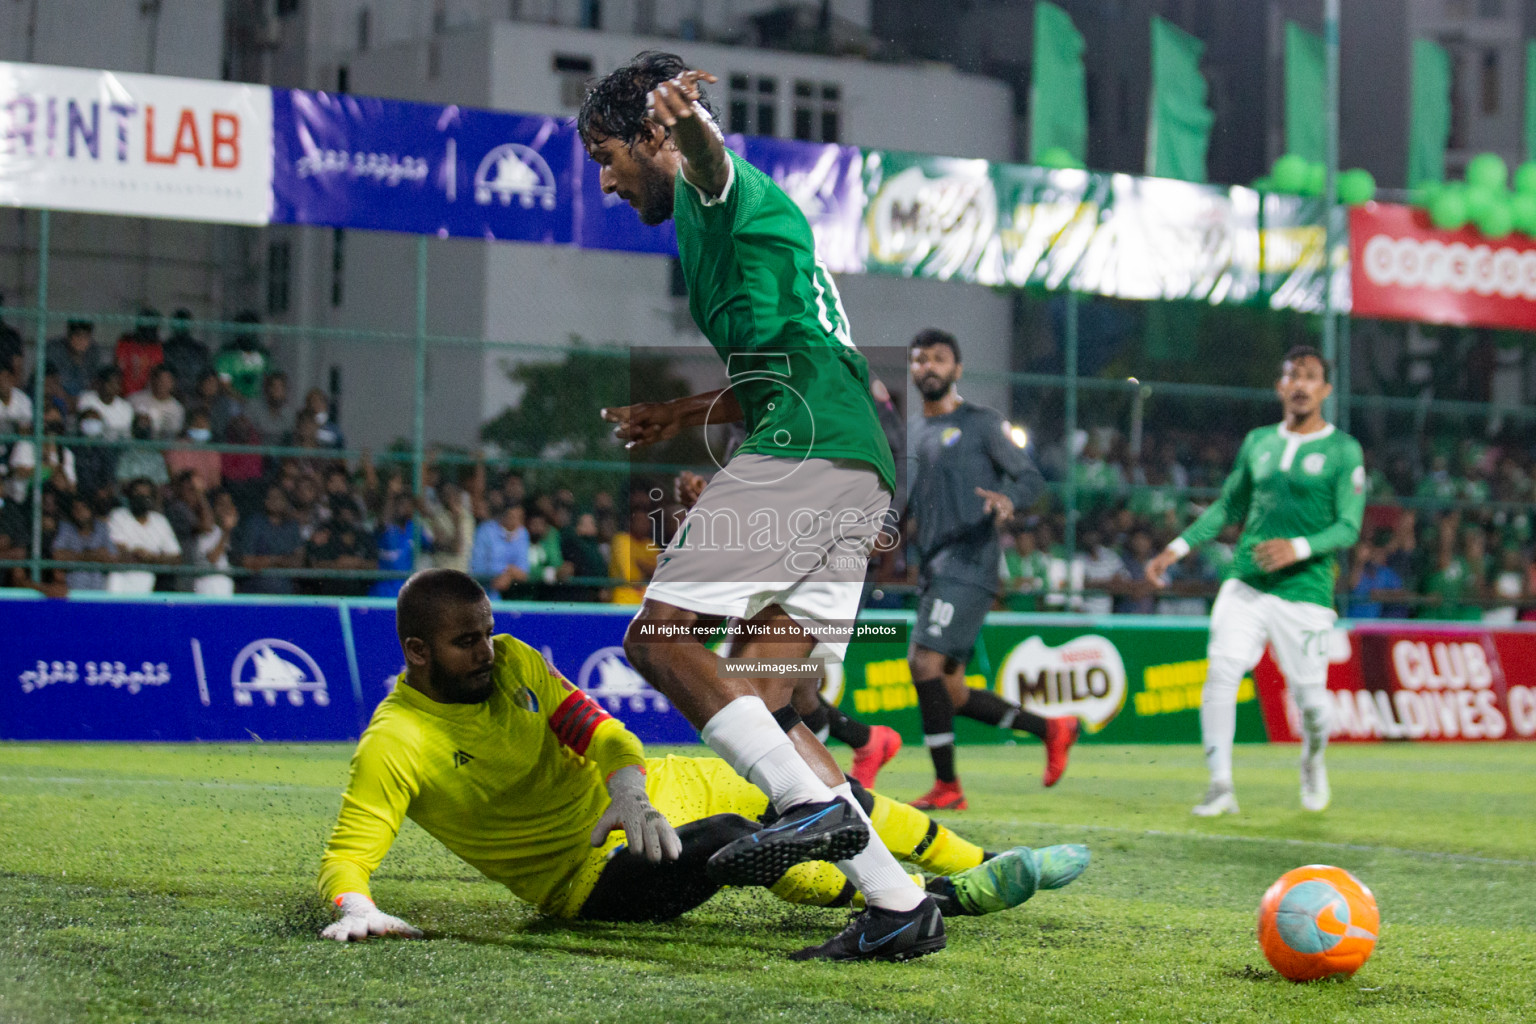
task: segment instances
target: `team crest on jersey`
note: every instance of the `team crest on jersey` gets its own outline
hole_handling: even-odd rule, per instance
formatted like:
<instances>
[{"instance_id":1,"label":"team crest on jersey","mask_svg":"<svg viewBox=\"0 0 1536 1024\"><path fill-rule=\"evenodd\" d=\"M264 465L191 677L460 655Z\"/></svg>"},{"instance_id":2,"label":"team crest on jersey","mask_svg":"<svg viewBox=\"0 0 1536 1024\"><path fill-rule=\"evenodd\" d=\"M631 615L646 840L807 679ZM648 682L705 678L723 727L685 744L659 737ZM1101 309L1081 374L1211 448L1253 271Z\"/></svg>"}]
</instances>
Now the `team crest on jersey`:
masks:
<instances>
[{"instance_id":1,"label":"team crest on jersey","mask_svg":"<svg viewBox=\"0 0 1536 1024\"><path fill-rule=\"evenodd\" d=\"M525 685L519 688L513 696L514 703L523 710L532 713L537 713L539 709L539 702L537 697L530 688Z\"/></svg>"},{"instance_id":2,"label":"team crest on jersey","mask_svg":"<svg viewBox=\"0 0 1536 1024\"><path fill-rule=\"evenodd\" d=\"M1305 472L1310 475L1317 475L1322 472L1326 461L1326 456L1322 453L1313 453L1306 456L1302 462L1302 467Z\"/></svg>"},{"instance_id":3,"label":"team crest on jersey","mask_svg":"<svg viewBox=\"0 0 1536 1024\"><path fill-rule=\"evenodd\" d=\"M951 426L944 429L940 435L940 441L942 446L947 447L953 446L961 436L962 432L960 428Z\"/></svg>"}]
</instances>

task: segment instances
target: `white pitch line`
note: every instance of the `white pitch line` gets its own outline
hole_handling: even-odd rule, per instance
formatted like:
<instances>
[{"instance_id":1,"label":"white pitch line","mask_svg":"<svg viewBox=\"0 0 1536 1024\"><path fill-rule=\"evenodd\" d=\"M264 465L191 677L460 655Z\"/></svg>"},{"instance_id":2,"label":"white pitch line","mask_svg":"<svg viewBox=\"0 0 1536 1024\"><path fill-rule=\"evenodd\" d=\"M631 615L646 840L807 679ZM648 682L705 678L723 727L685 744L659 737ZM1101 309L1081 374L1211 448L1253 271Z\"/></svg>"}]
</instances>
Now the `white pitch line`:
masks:
<instances>
[{"instance_id":1,"label":"white pitch line","mask_svg":"<svg viewBox=\"0 0 1536 1024\"><path fill-rule=\"evenodd\" d=\"M1312 847L1455 861L1501 866L1536 867L1536 860L1494 858L1437 851L1430 851L1381 845L1347 843L1279 837L1243 836L1109 826L1029 821L998 822L1012 827L1046 829L1057 828L1167 838L1262 844L1277 844L1304 847Z\"/></svg>"}]
</instances>

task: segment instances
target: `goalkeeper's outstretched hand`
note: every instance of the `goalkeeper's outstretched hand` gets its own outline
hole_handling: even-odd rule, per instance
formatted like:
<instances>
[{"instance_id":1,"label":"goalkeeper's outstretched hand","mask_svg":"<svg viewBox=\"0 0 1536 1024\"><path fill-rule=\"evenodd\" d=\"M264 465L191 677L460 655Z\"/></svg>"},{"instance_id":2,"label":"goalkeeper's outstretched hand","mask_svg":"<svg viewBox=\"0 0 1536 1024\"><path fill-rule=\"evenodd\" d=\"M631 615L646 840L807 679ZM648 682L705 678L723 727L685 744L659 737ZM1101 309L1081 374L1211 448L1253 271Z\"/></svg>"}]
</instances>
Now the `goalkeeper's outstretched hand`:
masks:
<instances>
[{"instance_id":1,"label":"goalkeeper's outstretched hand","mask_svg":"<svg viewBox=\"0 0 1536 1024\"><path fill-rule=\"evenodd\" d=\"M645 790L645 773L636 765L617 769L609 778L607 786L611 802L590 834L593 847L601 846L614 828L623 828L629 848L634 854L646 857L651 863L677 859L681 852L681 842L669 822L650 802Z\"/></svg>"},{"instance_id":2,"label":"goalkeeper's outstretched hand","mask_svg":"<svg viewBox=\"0 0 1536 1024\"><path fill-rule=\"evenodd\" d=\"M360 893L344 893L336 901L343 917L321 931L321 937L341 942L365 940L371 936L383 936L390 935L408 938L423 938L423 932L401 919L381 912L370 898Z\"/></svg>"}]
</instances>

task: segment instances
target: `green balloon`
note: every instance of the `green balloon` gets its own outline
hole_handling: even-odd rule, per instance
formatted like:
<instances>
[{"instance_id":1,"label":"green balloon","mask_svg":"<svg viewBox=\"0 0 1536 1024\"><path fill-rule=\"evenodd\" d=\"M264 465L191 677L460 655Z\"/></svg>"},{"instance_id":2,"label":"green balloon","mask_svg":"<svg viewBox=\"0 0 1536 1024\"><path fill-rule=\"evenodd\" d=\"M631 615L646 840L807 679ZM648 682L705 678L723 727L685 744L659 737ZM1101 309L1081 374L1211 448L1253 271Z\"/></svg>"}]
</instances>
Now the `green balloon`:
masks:
<instances>
[{"instance_id":1,"label":"green balloon","mask_svg":"<svg viewBox=\"0 0 1536 1024\"><path fill-rule=\"evenodd\" d=\"M1410 195L1410 204L1426 209L1432 205L1434 200L1446 186L1437 182L1426 182L1414 188Z\"/></svg>"},{"instance_id":2,"label":"green balloon","mask_svg":"<svg viewBox=\"0 0 1536 1024\"><path fill-rule=\"evenodd\" d=\"M1306 185L1308 170L1308 163L1304 158L1296 154L1285 154L1278 158L1273 165L1270 177L1277 191L1289 193L1300 193Z\"/></svg>"},{"instance_id":3,"label":"green balloon","mask_svg":"<svg viewBox=\"0 0 1536 1024\"><path fill-rule=\"evenodd\" d=\"M1501 193L1489 187L1475 185L1469 182L1466 192L1466 208L1469 219L1475 222L1479 222L1489 209L1500 202Z\"/></svg>"},{"instance_id":4,"label":"green balloon","mask_svg":"<svg viewBox=\"0 0 1536 1024\"><path fill-rule=\"evenodd\" d=\"M1042 166L1056 169L1081 168L1082 164L1064 147L1057 146L1049 148L1039 156L1038 162Z\"/></svg>"},{"instance_id":5,"label":"green balloon","mask_svg":"<svg viewBox=\"0 0 1536 1024\"><path fill-rule=\"evenodd\" d=\"M1326 185L1326 167L1321 163L1308 164L1306 180L1302 191L1304 195L1319 197L1324 194Z\"/></svg>"},{"instance_id":6,"label":"green balloon","mask_svg":"<svg viewBox=\"0 0 1536 1024\"><path fill-rule=\"evenodd\" d=\"M1480 153L1469 161L1466 168L1466 179L1469 185L1494 190L1501 190L1506 187L1508 179L1508 169L1504 159L1495 153Z\"/></svg>"},{"instance_id":7,"label":"green balloon","mask_svg":"<svg viewBox=\"0 0 1536 1024\"><path fill-rule=\"evenodd\" d=\"M1508 201L1500 199L1488 207L1481 217L1476 219L1476 224L1483 235L1493 239L1502 239L1510 234L1514 226L1513 215Z\"/></svg>"},{"instance_id":8,"label":"green balloon","mask_svg":"<svg viewBox=\"0 0 1536 1024\"><path fill-rule=\"evenodd\" d=\"M1458 230L1467 223L1468 217L1466 202L1461 190L1456 188L1443 188L1435 195L1429 207L1430 219L1435 227L1444 230Z\"/></svg>"},{"instance_id":9,"label":"green balloon","mask_svg":"<svg viewBox=\"0 0 1536 1024\"><path fill-rule=\"evenodd\" d=\"M1346 205L1359 205L1370 201L1374 196L1376 184L1369 171L1359 168L1354 168L1341 173L1337 180L1337 189L1339 200Z\"/></svg>"},{"instance_id":10,"label":"green balloon","mask_svg":"<svg viewBox=\"0 0 1536 1024\"><path fill-rule=\"evenodd\" d=\"M1517 192L1536 194L1536 161L1522 163L1517 169L1514 176L1514 186Z\"/></svg>"},{"instance_id":11,"label":"green balloon","mask_svg":"<svg viewBox=\"0 0 1536 1024\"><path fill-rule=\"evenodd\" d=\"M1513 194L1510 200L1510 208L1516 230L1528 235L1536 236L1536 195L1522 192Z\"/></svg>"}]
</instances>

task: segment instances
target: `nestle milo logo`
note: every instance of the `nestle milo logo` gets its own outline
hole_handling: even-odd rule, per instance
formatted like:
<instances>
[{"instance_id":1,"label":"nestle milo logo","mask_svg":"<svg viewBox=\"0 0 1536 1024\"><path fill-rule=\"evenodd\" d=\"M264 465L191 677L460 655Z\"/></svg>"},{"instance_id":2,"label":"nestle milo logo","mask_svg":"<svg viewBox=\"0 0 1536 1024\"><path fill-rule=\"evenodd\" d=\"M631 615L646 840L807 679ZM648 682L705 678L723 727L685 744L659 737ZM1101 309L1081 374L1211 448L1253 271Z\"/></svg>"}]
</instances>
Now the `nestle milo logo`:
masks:
<instances>
[{"instance_id":1,"label":"nestle milo logo","mask_svg":"<svg viewBox=\"0 0 1536 1024\"><path fill-rule=\"evenodd\" d=\"M1039 637L1031 637L1013 648L1002 664L999 676L1003 696L1021 703L1027 710L1046 717L1073 715L1080 717L1090 733L1100 730L1114 718L1124 704L1127 690L1123 660L1114 644L1102 636L1089 635L1076 638L1058 647L1047 646Z\"/></svg>"}]
</instances>

